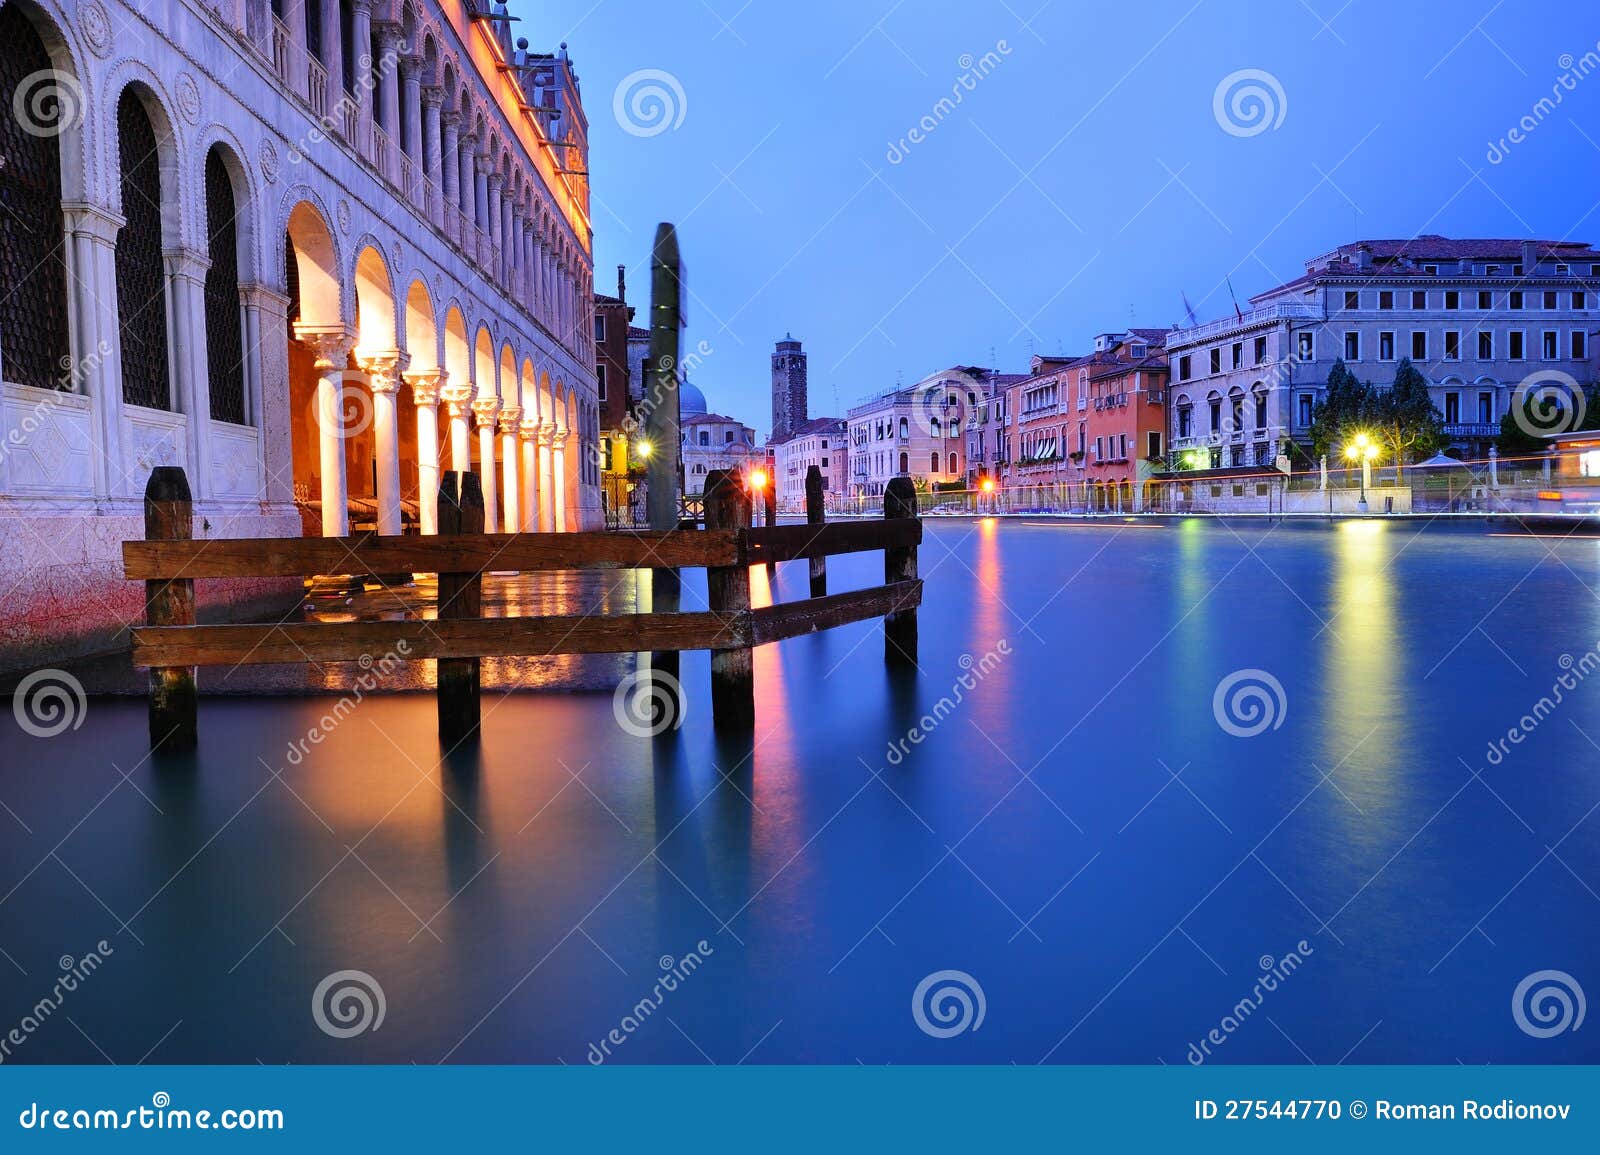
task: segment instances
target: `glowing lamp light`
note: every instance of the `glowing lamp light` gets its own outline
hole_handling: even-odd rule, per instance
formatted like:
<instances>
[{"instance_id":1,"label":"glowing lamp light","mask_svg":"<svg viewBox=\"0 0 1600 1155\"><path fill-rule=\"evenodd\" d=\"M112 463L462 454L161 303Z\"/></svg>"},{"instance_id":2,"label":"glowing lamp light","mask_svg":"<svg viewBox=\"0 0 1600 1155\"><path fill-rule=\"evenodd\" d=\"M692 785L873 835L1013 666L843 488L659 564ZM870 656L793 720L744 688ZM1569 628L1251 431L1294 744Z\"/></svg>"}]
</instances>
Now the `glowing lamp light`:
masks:
<instances>
[{"instance_id":1,"label":"glowing lamp light","mask_svg":"<svg viewBox=\"0 0 1600 1155\"><path fill-rule=\"evenodd\" d=\"M987 493L992 492L995 488L995 483L992 478L984 478L981 483L982 490Z\"/></svg>"},{"instance_id":2,"label":"glowing lamp light","mask_svg":"<svg viewBox=\"0 0 1600 1155\"><path fill-rule=\"evenodd\" d=\"M1187 468L1194 469L1200 468L1201 462L1201 457L1198 452L1192 451L1185 455L1184 461Z\"/></svg>"},{"instance_id":3,"label":"glowing lamp light","mask_svg":"<svg viewBox=\"0 0 1600 1155\"><path fill-rule=\"evenodd\" d=\"M758 469L750 473L749 484L750 488L754 490L764 490L768 481L768 475L764 470Z\"/></svg>"},{"instance_id":4,"label":"glowing lamp light","mask_svg":"<svg viewBox=\"0 0 1600 1155\"><path fill-rule=\"evenodd\" d=\"M636 441L634 448L636 456L642 459L646 459L651 455L653 448L650 442L645 440Z\"/></svg>"}]
</instances>

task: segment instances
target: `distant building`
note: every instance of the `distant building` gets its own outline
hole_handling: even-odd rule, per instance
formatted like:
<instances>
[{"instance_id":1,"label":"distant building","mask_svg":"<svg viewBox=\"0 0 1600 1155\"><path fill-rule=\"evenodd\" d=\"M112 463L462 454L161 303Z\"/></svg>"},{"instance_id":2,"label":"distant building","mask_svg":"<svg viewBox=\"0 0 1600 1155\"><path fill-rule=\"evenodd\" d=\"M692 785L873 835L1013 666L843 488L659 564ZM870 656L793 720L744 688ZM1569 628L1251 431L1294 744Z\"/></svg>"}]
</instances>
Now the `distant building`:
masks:
<instances>
[{"instance_id":1,"label":"distant building","mask_svg":"<svg viewBox=\"0 0 1600 1155\"><path fill-rule=\"evenodd\" d=\"M616 523L618 512L630 509L630 497L634 484L630 477L632 434L636 427L633 419L634 375L630 369L630 333L634 309L626 303L625 265L617 267L617 296L594 293L594 334L597 392L600 429L598 452L600 467L602 504L608 523Z\"/></svg>"},{"instance_id":2,"label":"distant building","mask_svg":"<svg viewBox=\"0 0 1600 1155\"><path fill-rule=\"evenodd\" d=\"M746 468L753 458L764 462L766 454L757 446L755 430L734 418L708 411L704 396L698 388L688 381L682 381L679 387L684 493L687 497L703 494L706 475L710 470Z\"/></svg>"},{"instance_id":3,"label":"distant building","mask_svg":"<svg viewBox=\"0 0 1600 1155\"><path fill-rule=\"evenodd\" d=\"M771 360L772 423L770 441L775 444L784 440L808 421L808 406L807 357L802 349L800 341L787 334L784 339L777 342Z\"/></svg>"},{"instance_id":4,"label":"distant building","mask_svg":"<svg viewBox=\"0 0 1600 1155\"><path fill-rule=\"evenodd\" d=\"M1165 469L1166 405L1168 366L1163 346L1166 330L1136 329L1125 332L1098 335L1094 352L1067 367L1073 383L1073 442L1067 455L1073 469L1082 471L1084 505L1097 510L1136 511L1148 508L1147 481Z\"/></svg>"},{"instance_id":5,"label":"distant building","mask_svg":"<svg viewBox=\"0 0 1600 1155\"><path fill-rule=\"evenodd\" d=\"M993 370L970 366L957 366L931 375L916 384L891 390L873 397L850 409L847 417L849 445L848 492L853 497L881 496L888 481L895 476L908 475L921 488L963 486L967 483L965 430L969 418L986 403L999 376Z\"/></svg>"},{"instance_id":6,"label":"distant building","mask_svg":"<svg viewBox=\"0 0 1600 1155\"><path fill-rule=\"evenodd\" d=\"M1169 333L1167 347L1172 369L1169 444L1174 466L1208 468L1271 464L1284 440L1308 445L1313 414L1335 360L1342 358L1357 377L1381 387L1392 382L1397 362L1408 357L1426 379L1452 445L1472 457L1486 452L1518 386L1539 375L1564 374L1586 389L1596 382L1596 354L1590 339L1600 287L1600 252L1582 242L1502 239L1461 240L1428 234L1409 240L1366 240L1347 244L1307 260L1305 275L1251 298L1251 311Z\"/></svg>"},{"instance_id":7,"label":"distant building","mask_svg":"<svg viewBox=\"0 0 1600 1155\"><path fill-rule=\"evenodd\" d=\"M1067 368L1081 358L1035 356L1031 363L1031 374L1010 384L1007 390L1010 422L1007 428L1009 467L1002 480L1007 486L1028 487L1054 486L1069 480L1069 454L1077 439L1068 419L1071 411L1071 374Z\"/></svg>"},{"instance_id":8,"label":"distant building","mask_svg":"<svg viewBox=\"0 0 1600 1155\"><path fill-rule=\"evenodd\" d=\"M830 507L839 496L846 492L848 472L847 421L837 417L821 417L804 422L785 440L769 444L772 454L771 467L778 509L785 512L804 511L806 499L806 480L810 465L817 465L822 475L825 499Z\"/></svg>"},{"instance_id":9,"label":"distant building","mask_svg":"<svg viewBox=\"0 0 1600 1155\"><path fill-rule=\"evenodd\" d=\"M1011 392L1014 385L1028 378L1029 374L1007 374L991 373L985 381L986 388L965 424L966 448L966 482L969 489L978 489L985 480L992 480L998 485L1004 485L1010 464Z\"/></svg>"}]
</instances>

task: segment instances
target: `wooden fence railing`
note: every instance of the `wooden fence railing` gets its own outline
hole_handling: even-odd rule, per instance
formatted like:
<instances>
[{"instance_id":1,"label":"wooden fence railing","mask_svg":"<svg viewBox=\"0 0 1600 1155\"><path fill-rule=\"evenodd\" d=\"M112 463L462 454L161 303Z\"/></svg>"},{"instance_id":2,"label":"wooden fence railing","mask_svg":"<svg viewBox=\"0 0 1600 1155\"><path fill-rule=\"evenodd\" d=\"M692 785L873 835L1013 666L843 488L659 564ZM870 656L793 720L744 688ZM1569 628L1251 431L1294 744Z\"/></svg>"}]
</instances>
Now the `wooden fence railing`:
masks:
<instances>
[{"instance_id":1,"label":"wooden fence railing","mask_svg":"<svg viewBox=\"0 0 1600 1155\"><path fill-rule=\"evenodd\" d=\"M916 611L922 596L916 561L922 530L909 480L891 482L883 521L827 524L822 520L820 478L809 524L751 528L751 497L737 472L711 471L706 481L705 528L667 531L483 534L483 498L477 474L447 472L441 483L438 535L192 540L193 510L187 478L178 466L154 469L145 494L146 540L123 543L125 577L146 582L146 625L133 629L133 662L150 671L150 735L153 749L187 750L197 743L196 666L375 660L398 652L405 660L436 659L440 736L452 744L475 735L479 722L479 658L704 649L710 651L713 718L718 727L750 728L755 721L751 647L876 617L885 618L885 657L891 665L915 665L917 653ZM438 619L197 625L193 582L209 578L268 577L435 572L439 574ZM621 567L662 569L707 568L708 611L481 618L481 583L485 571L537 571ZM750 606L749 566L808 559L811 598L757 608ZM826 594L826 556L883 549L884 585L833 595Z\"/></svg>"}]
</instances>

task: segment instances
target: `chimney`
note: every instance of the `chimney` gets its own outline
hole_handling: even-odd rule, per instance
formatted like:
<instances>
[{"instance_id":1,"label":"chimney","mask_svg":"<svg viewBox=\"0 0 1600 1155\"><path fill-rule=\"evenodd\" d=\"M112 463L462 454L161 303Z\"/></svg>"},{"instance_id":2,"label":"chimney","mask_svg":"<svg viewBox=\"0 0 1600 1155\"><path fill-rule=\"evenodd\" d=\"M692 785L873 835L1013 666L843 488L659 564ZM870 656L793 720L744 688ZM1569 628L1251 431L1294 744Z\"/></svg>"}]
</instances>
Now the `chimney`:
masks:
<instances>
[{"instance_id":1,"label":"chimney","mask_svg":"<svg viewBox=\"0 0 1600 1155\"><path fill-rule=\"evenodd\" d=\"M620 262L617 267L617 295L619 300L626 303L626 287L625 283L626 265Z\"/></svg>"},{"instance_id":2,"label":"chimney","mask_svg":"<svg viewBox=\"0 0 1600 1155\"><path fill-rule=\"evenodd\" d=\"M1522 259L1523 271L1525 275L1531 275L1535 270L1538 262L1536 241L1531 240L1523 240L1522 245Z\"/></svg>"}]
</instances>

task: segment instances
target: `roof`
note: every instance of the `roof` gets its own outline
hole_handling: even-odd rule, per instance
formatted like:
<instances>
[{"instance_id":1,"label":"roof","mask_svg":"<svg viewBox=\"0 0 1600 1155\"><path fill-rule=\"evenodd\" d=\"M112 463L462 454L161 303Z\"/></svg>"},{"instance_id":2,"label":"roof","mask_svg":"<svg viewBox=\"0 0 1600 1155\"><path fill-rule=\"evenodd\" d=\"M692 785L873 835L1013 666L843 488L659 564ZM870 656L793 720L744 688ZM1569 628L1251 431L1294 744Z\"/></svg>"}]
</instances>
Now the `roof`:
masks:
<instances>
[{"instance_id":1,"label":"roof","mask_svg":"<svg viewBox=\"0 0 1600 1155\"><path fill-rule=\"evenodd\" d=\"M1168 370L1169 366L1167 360L1161 356L1146 356L1138 359L1122 359L1118 358L1102 363L1100 367L1090 372L1089 377L1090 381L1121 375L1135 370L1152 369Z\"/></svg>"},{"instance_id":2,"label":"roof","mask_svg":"<svg viewBox=\"0 0 1600 1155\"><path fill-rule=\"evenodd\" d=\"M1385 278L1432 278L1436 277L1419 266L1423 263L1466 261L1517 263L1524 260L1524 246L1532 246L1537 260L1551 260L1561 263L1600 263L1600 252L1587 242L1506 238L1451 239L1432 233L1408 239L1378 239L1353 241L1305 261L1306 273L1249 298L1252 304L1326 280Z\"/></svg>"},{"instance_id":3,"label":"roof","mask_svg":"<svg viewBox=\"0 0 1600 1155\"><path fill-rule=\"evenodd\" d=\"M792 430L788 437L767 441L769 446L784 444L799 437L834 431L847 424L846 419L841 417L820 417L811 419Z\"/></svg>"},{"instance_id":4,"label":"roof","mask_svg":"<svg viewBox=\"0 0 1600 1155\"><path fill-rule=\"evenodd\" d=\"M723 423L744 426L743 422L734 417L709 412L693 414L682 419L681 424L685 425L705 423Z\"/></svg>"},{"instance_id":5,"label":"roof","mask_svg":"<svg viewBox=\"0 0 1600 1155\"><path fill-rule=\"evenodd\" d=\"M631 340L637 339L646 340L649 338L650 332L648 328L631 325L628 328L628 338Z\"/></svg>"}]
</instances>

